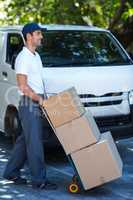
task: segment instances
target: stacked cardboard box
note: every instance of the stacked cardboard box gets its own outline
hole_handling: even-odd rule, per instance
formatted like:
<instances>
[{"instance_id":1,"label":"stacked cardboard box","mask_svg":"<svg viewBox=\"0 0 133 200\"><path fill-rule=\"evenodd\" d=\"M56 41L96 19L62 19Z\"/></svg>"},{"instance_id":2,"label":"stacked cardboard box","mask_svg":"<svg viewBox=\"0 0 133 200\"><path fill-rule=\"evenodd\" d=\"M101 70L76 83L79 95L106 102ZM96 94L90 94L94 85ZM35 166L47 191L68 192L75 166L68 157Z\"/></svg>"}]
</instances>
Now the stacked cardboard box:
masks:
<instances>
[{"instance_id":1,"label":"stacked cardboard box","mask_svg":"<svg viewBox=\"0 0 133 200\"><path fill-rule=\"evenodd\" d=\"M66 154L70 154L74 152L90 145L94 144L99 141L100 137L100 133L98 128L95 122L93 117L92 117L91 113L87 112L85 114L80 117L73 120L61 126L56 128L56 134L64 149L66 153Z\"/></svg>"},{"instance_id":2,"label":"stacked cardboard box","mask_svg":"<svg viewBox=\"0 0 133 200\"><path fill-rule=\"evenodd\" d=\"M96 123L90 111L86 111L78 96L76 91L74 87L60 93L57 95L51 97L46 101L45 105L45 109L50 120L54 128L55 133L63 147L66 153L66 154L70 156L77 172L78 172L80 178L83 185L86 190L97 186L120 177L122 174L122 162L110 132L105 133L101 135Z\"/></svg>"},{"instance_id":3,"label":"stacked cardboard box","mask_svg":"<svg viewBox=\"0 0 133 200\"><path fill-rule=\"evenodd\" d=\"M67 155L78 150L95 143L100 139L100 133L96 123L94 119L89 111L87 113L86 111L78 96L76 91L75 88L71 88L67 90L62 92L57 95L51 97L46 101L45 108L52 124L55 130L55 133L63 147Z\"/></svg>"},{"instance_id":4,"label":"stacked cardboard box","mask_svg":"<svg viewBox=\"0 0 133 200\"><path fill-rule=\"evenodd\" d=\"M107 132L103 134L102 135L100 141L97 143L88 147L81 149L81 150L71 154L71 157L77 172L78 172L80 178L85 190L87 190L103 184L120 177L122 176L122 167L123 165L120 157L115 144L110 133L111 132Z\"/></svg>"},{"instance_id":5,"label":"stacked cardboard box","mask_svg":"<svg viewBox=\"0 0 133 200\"><path fill-rule=\"evenodd\" d=\"M55 128L67 123L77 118L78 118L85 113L85 109L80 100L80 99L77 94L75 88L74 89L73 87L69 89L60 93L57 95L49 97L45 104L45 108L50 119L52 123Z\"/></svg>"}]
</instances>

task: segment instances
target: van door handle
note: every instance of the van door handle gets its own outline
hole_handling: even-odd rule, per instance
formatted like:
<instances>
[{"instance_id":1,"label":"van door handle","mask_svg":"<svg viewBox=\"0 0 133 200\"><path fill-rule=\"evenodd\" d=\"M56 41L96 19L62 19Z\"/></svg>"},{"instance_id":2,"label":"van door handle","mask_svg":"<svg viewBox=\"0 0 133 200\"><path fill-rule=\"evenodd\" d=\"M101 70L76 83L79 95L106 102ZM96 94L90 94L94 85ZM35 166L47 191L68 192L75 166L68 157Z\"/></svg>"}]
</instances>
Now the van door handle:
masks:
<instances>
[{"instance_id":1,"label":"van door handle","mask_svg":"<svg viewBox=\"0 0 133 200\"><path fill-rule=\"evenodd\" d=\"M8 76L7 72L3 71L2 74L4 77L8 77Z\"/></svg>"}]
</instances>

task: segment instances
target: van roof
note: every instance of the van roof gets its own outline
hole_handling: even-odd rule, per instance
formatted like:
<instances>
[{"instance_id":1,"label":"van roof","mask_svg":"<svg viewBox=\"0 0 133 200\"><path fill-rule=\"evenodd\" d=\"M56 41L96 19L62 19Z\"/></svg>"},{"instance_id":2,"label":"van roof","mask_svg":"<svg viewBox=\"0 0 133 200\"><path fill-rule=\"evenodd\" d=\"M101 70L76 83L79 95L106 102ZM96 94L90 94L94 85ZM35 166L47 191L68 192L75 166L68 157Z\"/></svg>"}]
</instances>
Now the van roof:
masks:
<instances>
[{"instance_id":1,"label":"van roof","mask_svg":"<svg viewBox=\"0 0 133 200\"><path fill-rule=\"evenodd\" d=\"M86 30L90 31L88 30L97 31L108 31L108 30L101 28L93 26L89 26L88 24L88 26L76 25L59 25L55 24L41 25L43 24L39 25L43 28L46 28L48 30L84 30L88 31ZM0 30L3 31L22 31L23 25L15 25L17 26L12 25L14 26L6 26L0 27Z\"/></svg>"}]
</instances>

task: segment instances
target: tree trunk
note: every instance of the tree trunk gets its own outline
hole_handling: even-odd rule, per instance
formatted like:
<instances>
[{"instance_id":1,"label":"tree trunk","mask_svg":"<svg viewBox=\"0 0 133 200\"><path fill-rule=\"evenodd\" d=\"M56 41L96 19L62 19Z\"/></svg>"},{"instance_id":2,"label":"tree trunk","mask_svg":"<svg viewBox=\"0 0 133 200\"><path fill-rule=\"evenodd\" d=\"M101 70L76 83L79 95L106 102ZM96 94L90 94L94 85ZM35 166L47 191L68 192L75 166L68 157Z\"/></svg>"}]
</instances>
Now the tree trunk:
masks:
<instances>
[{"instance_id":1,"label":"tree trunk","mask_svg":"<svg viewBox=\"0 0 133 200\"><path fill-rule=\"evenodd\" d=\"M111 30L113 30L115 26L119 21L121 19L121 15L123 14L125 8L126 2L126 0L121 0L120 6L116 13L112 19L110 23L109 28Z\"/></svg>"}]
</instances>

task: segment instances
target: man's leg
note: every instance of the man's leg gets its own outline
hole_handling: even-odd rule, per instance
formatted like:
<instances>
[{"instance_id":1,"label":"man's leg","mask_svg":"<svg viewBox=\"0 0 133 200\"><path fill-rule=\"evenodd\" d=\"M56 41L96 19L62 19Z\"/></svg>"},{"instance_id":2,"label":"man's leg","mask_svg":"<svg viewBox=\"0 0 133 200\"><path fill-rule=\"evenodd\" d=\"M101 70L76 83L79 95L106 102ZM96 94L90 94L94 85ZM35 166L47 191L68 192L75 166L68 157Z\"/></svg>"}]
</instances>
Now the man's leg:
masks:
<instances>
[{"instance_id":1,"label":"man's leg","mask_svg":"<svg viewBox=\"0 0 133 200\"><path fill-rule=\"evenodd\" d=\"M32 103L31 101L31 105L26 106L22 106L20 109L20 115L21 119L22 127L24 131L26 146L27 153L27 157L33 184L40 184L45 182L46 180L46 169L44 157L44 152L42 138L43 129L42 118L40 113L41 111L38 104Z\"/></svg>"},{"instance_id":2,"label":"man's leg","mask_svg":"<svg viewBox=\"0 0 133 200\"><path fill-rule=\"evenodd\" d=\"M26 160L26 151L25 140L23 132L22 132L20 136L18 137L14 147L10 158L8 162L5 170L4 173L3 177L9 179L7 178L14 177L20 177L20 169L23 167Z\"/></svg>"}]
</instances>

